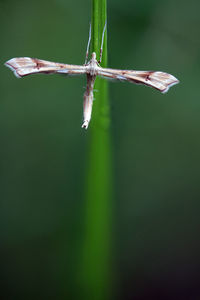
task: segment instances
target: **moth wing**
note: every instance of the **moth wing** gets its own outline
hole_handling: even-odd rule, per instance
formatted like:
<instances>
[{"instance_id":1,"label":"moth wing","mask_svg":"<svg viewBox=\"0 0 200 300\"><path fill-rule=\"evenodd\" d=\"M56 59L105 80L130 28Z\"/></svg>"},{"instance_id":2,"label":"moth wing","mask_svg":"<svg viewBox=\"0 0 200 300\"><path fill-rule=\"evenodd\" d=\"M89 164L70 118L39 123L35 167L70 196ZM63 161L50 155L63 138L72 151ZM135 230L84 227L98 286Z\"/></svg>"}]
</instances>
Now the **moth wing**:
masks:
<instances>
[{"instance_id":1,"label":"moth wing","mask_svg":"<svg viewBox=\"0 0 200 300\"><path fill-rule=\"evenodd\" d=\"M179 83L178 79L172 75L164 72L156 71L148 71L120 70L103 68L99 68L99 70L98 75L101 76L109 78L114 79L125 81L127 81L138 84L143 84L154 88L162 92L162 93L166 93L170 87L174 85Z\"/></svg>"},{"instance_id":2,"label":"moth wing","mask_svg":"<svg viewBox=\"0 0 200 300\"><path fill-rule=\"evenodd\" d=\"M21 57L17 58L13 58L9 60L4 64L11 69L17 77L23 77L31 74L42 73L49 74L56 73L60 73L72 75L77 75L84 74L85 72L85 67L83 66L66 64L53 62L48 61L35 58L25 57Z\"/></svg>"}]
</instances>

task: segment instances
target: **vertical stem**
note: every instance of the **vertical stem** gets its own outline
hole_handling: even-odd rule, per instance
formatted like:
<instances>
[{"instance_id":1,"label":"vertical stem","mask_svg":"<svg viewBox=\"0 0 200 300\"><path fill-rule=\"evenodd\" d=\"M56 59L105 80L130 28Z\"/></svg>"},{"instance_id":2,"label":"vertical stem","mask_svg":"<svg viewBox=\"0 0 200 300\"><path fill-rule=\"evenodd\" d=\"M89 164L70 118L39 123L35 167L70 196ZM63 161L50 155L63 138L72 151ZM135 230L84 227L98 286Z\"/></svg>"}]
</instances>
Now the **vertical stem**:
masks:
<instances>
[{"instance_id":1,"label":"vertical stem","mask_svg":"<svg viewBox=\"0 0 200 300\"><path fill-rule=\"evenodd\" d=\"M89 130L90 140L88 155L85 201L86 199L86 212L85 237L83 249L82 283L84 286L84 296L82 298L89 300L104 300L109 299L110 292L111 278L110 266L111 264L111 228L112 218L111 214L112 204L112 168L111 149L110 126L110 121L108 95L108 89L107 82L103 79L97 78L95 85L95 100L93 106L92 118ZM98 60L100 52L100 47L103 29L106 21L106 0L92 0L92 52L96 52ZM102 63L101 65L105 67L107 62L107 34L105 31L104 39Z\"/></svg>"}]
</instances>

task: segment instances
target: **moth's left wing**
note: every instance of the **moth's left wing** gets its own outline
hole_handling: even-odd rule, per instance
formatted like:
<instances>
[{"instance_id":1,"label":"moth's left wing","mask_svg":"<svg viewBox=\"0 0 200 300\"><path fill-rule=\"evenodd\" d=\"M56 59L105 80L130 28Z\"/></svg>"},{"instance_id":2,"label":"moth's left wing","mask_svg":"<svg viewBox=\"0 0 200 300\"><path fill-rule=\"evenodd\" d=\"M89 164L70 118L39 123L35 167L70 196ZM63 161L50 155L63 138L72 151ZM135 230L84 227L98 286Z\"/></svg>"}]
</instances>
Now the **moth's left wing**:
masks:
<instances>
[{"instance_id":1,"label":"moth's left wing","mask_svg":"<svg viewBox=\"0 0 200 300\"><path fill-rule=\"evenodd\" d=\"M174 85L179 83L179 80L172 75L170 74L158 71L144 71L124 70L120 70L104 68L98 67L98 75L101 76L109 78L114 79L125 81L127 81L138 84L143 84L154 88L162 92L162 93L166 93L170 87Z\"/></svg>"},{"instance_id":2,"label":"moth's left wing","mask_svg":"<svg viewBox=\"0 0 200 300\"><path fill-rule=\"evenodd\" d=\"M66 64L47 61L39 59L27 57L21 57L17 58L13 58L6 62L5 65L11 69L17 77L21 77L26 76L31 74L40 73L50 74L55 73L60 73L72 75L78 75L83 74L86 72L84 66Z\"/></svg>"}]
</instances>

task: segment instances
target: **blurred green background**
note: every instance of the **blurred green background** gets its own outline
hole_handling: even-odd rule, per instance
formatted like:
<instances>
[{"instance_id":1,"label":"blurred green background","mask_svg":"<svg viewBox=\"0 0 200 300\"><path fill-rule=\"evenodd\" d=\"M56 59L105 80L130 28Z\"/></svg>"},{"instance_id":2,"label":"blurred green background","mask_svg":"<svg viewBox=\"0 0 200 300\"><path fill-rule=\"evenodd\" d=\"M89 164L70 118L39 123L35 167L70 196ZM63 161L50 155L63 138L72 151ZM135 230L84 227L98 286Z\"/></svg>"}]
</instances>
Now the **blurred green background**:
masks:
<instances>
[{"instance_id":1,"label":"blurred green background","mask_svg":"<svg viewBox=\"0 0 200 300\"><path fill-rule=\"evenodd\" d=\"M112 231L111 254L109 265L109 283L113 299L189 299L193 300L200 299L199 277L200 271L199 213L200 209L200 90L199 86L200 70L200 2L196 0L187 1L169 0L108 0L108 65L113 68L166 71L177 77L181 82L164 95L150 88L119 82L109 82L114 186L114 197L112 201L111 224ZM2 64L11 57L26 56L67 63L84 64L91 11L91 1L52 0L48 1L0 0L0 10L1 53L0 84L1 95L0 108L1 169L0 190L1 205L0 214L1 299L81 299L79 293L82 287L81 263L82 247L84 240L85 207L84 186L88 163L88 146L90 133L81 129L83 96L86 79L82 77L47 76L41 75L18 79Z\"/></svg>"}]
</instances>

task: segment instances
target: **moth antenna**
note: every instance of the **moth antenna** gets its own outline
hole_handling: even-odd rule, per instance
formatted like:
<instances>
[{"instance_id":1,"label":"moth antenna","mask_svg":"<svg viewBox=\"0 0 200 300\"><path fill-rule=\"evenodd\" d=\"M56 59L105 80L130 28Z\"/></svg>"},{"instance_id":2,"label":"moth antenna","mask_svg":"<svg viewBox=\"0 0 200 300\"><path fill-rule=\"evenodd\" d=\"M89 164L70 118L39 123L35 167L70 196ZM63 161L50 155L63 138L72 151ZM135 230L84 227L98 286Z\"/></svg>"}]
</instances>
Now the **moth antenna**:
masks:
<instances>
[{"instance_id":1,"label":"moth antenna","mask_svg":"<svg viewBox=\"0 0 200 300\"><path fill-rule=\"evenodd\" d=\"M104 36L107 25L107 20L106 20L103 30L102 34L102 38L100 52L100 56L98 64L99 63L100 64L102 59L103 47L104 40Z\"/></svg>"},{"instance_id":2,"label":"moth antenna","mask_svg":"<svg viewBox=\"0 0 200 300\"><path fill-rule=\"evenodd\" d=\"M89 37L86 51L86 56L84 65L86 65L88 58L90 45L91 39L91 22L90 24L89 33Z\"/></svg>"}]
</instances>

